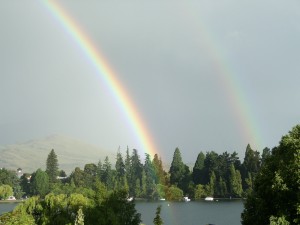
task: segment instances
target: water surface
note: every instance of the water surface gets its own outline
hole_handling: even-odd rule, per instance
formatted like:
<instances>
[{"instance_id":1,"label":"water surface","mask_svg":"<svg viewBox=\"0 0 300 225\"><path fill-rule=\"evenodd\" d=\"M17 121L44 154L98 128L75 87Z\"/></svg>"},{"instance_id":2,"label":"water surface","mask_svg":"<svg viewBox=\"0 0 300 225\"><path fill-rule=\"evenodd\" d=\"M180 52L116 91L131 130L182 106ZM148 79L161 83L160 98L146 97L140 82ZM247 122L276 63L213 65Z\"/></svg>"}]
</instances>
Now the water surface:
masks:
<instances>
[{"instance_id":1,"label":"water surface","mask_svg":"<svg viewBox=\"0 0 300 225\"><path fill-rule=\"evenodd\" d=\"M161 216L165 225L204 225L208 224L223 225L241 225L241 214L244 208L242 200L221 200L219 201L210 202L202 201L180 202L169 202L165 201L155 202L150 202L136 201L136 208L138 212L142 215L143 224L149 225L153 225L153 219L155 216L156 209L158 205L162 205Z\"/></svg>"},{"instance_id":2,"label":"water surface","mask_svg":"<svg viewBox=\"0 0 300 225\"><path fill-rule=\"evenodd\" d=\"M208 224L223 225L241 225L240 218L241 213L244 207L242 200L234 200L228 201L224 200L220 201L209 202L203 201L179 202L157 201L136 201L136 208L139 213L141 213L143 224L149 225L153 225L153 219L155 216L156 209L158 205L162 206L161 212L161 216L165 225L204 225ZM4 213L12 210L16 207L18 203L12 203L0 203L0 215Z\"/></svg>"},{"instance_id":3,"label":"water surface","mask_svg":"<svg viewBox=\"0 0 300 225\"><path fill-rule=\"evenodd\" d=\"M0 215L2 215L4 213L12 211L19 203L13 202L4 202L6 203L1 202L0 205Z\"/></svg>"}]
</instances>

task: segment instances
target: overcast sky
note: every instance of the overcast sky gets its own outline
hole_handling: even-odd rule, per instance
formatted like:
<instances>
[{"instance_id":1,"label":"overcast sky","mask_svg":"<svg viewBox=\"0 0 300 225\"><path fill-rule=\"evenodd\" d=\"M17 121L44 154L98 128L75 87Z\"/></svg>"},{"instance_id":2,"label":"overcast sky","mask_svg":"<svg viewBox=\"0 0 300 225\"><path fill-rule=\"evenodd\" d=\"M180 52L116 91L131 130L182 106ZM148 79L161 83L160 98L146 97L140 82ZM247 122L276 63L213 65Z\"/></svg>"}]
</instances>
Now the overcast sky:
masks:
<instances>
[{"instance_id":1,"label":"overcast sky","mask_svg":"<svg viewBox=\"0 0 300 225\"><path fill-rule=\"evenodd\" d=\"M232 152L237 150L242 160L247 143L260 151L266 146L271 148L277 145L282 135L286 134L300 120L300 1L296 0L275 1L241 0L153 1L90 1L68 0L59 4L77 23L106 59L138 109L157 147L157 153L162 156L163 161L171 161L174 149L179 146L185 162L193 162L200 151ZM41 1L23 1L12 0L0 2L0 146L40 138L54 134L64 134L115 152L119 146L125 151L127 144L130 149L136 148L143 154L140 144L125 115L91 63L71 37Z\"/></svg>"}]
</instances>

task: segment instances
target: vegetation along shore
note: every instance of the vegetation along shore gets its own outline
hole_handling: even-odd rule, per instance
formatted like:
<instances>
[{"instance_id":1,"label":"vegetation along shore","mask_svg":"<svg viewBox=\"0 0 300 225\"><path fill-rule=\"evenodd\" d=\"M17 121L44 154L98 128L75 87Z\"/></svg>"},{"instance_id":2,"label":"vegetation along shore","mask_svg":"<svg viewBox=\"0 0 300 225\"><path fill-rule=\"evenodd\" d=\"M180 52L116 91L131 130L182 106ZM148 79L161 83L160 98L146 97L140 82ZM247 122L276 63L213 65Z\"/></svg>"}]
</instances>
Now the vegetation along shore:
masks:
<instances>
[{"instance_id":1,"label":"vegetation along shore","mask_svg":"<svg viewBox=\"0 0 300 225\"><path fill-rule=\"evenodd\" d=\"M236 152L219 154L213 151L199 152L193 168L189 168L182 160L180 148L175 149L171 165L168 171L164 171L162 159L156 153L152 159L149 154L145 154L145 160L141 163L141 158L136 149L131 151L127 148L125 156L118 150L115 165L111 164L108 157L96 164L92 163L86 164L83 169L76 167L68 176L64 171L59 169L58 158L53 148L46 159L46 171L39 168L32 174L20 172L21 168L18 169L19 174L4 168L0 168L0 199L10 203L9 196L13 196L21 202L13 211L0 216L0 224L78 224L133 225L141 223L141 215L136 211L134 199L163 199L171 201L181 201L186 197L193 200L201 199L210 196L216 199L221 198L245 198L245 208L242 214L242 225L283 224L300 224L300 125L296 125L288 134L283 136L278 146L272 149L264 148L261 153L251 148L250 144L246 145L245 156L242 163ZM158 207L154 220L154 224L162 224L160 213L161 208Z\"/></svg>"}]
</instances>

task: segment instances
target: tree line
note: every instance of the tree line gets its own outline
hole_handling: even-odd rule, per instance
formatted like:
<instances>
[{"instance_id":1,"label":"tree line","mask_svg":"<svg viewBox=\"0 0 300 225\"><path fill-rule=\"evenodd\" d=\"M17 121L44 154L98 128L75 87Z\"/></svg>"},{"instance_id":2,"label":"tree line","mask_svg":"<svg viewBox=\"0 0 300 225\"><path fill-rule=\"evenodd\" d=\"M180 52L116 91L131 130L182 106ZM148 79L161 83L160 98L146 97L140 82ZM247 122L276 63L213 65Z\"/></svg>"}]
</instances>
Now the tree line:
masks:
<instances>
[{"instance_id":1,"label":"tree line","mask_svg":"<svg viewBox=\"0 0 300 225\"><path fill-rule=\"evenodd\" d=\"M236 152L231 153L225 152L219 154L213 151L199 153L192 169L182 161L181 153L179 148L175 149L169 171L164 170L162 159L156 154L152 157L147 153L143 162L136 148L131 151L127 148L125 158L119 150L117 153L115 165L112 165L108 157L102 162L86 164L83 169L76 167L68 177L65 172L59 169L57 155L52 149L47 158L45 171L39 169L32 174L25 174L18 180L12 172L5 169L0 169L0 198L9 189L10 194L14 193L19 196L23 194L31 196L39 196L39 200L32 204L36 206L38 201L42 208L51 214L41 216L41 212L29 215L39 215L34 222L48 220L52 216L49 208L53 202L60 202L64 207L60 206L65 210L67 205L75 204L73 212L69 208L66 212L72 220L75 215L84 215L87 221L92 221L93 215L99 215L92 210L105 211L109 222L104 219L96 224L119 224L118 222L114 223L110 220L122 208L114 209L116 202L123 202L116 204L129 209L128 221L133 220L140 221L139 215L132 206L126 206L128 197L151 199L182 200L183 196L187 196L193 199L199 199L209 196L223 198L246 198L245 209L242 215L243 224L295 224L299 223L300 207L300 185L299 181L300 161L300 126L296 125L289 134L283 137L279 145L271 150L267 148L263 149L262 153L252 149L250 145L246 146L244 159L242 163ZM79 207L83 200L89 203L87 207ZM68 202L71 195L75 199L73 203ZM122 216L117 217L125 221Z\"/></svg>"},{"instance_id":2,"label":"tree line","mask_svg":"<svg viewBox=\"0 0 300 225\"><path fill-rule=\"evenodd\" d=\"M63 190L63 192L71 193L74 188L93 190L97 182L101 182L107 190L125 190L130 197L152 199L181 200L184 195L194 199L199 199L207 196L232 198L237 197L244 197L253 190L253 179L266 159L271 155L271 150L265 147L261 157L259 152L252 149L249 143L246 148L244 162L241 162L236 152L230 153L226 152L219 154L213 151L204 153L200 151L193 167L189 168L182 160L181 153L179 148L175 149L171 165L168 171L165 171L161 158L156 153L151 160L151 157L147 152L143 163L137 150L133 149L131 153L127 147L125 158L119 150L117 153L114 167L107 156L103 162L100 159L97 164L91 163L86 164L83 169L76 167L68 177L63 170L59 170L58 160L55 152L52 148L46 160L46 170L38 169L32 174L25 173L19 180L14 172L4 169L0 170L0 198L5 198L14 193L17 199L24 195L30 196L39 195L43 197L50 192L59 193ZM3 189L7 191L1 191Z\"/></svg>"},{"instance_id":3,"label":"tree line","mask_svg":"<svg viewBox=\"0 0 300 225\"><path fill-rule=\"evenodd\" d=\"M109 190L125 190L130 197L138 198L151 199L181 200L184 195L194 199L199 199L207 196L233 198L246 197L253 189L253 179L266 159L271 153L270 149L265 148L261 157L259 152L254 150L248 145L245 152L245 157L242 164L236 152L231 153L225 152L221 154L212 151L204 153L200 152L195 162L194 167L190 169L182 160L181 153L179 148L175 149L171 165L168 172L164 170L162 160L156 153L152 159L146 152L144 162L142 162L137 150L133 149L131 153L127 147L125 159L120 151L117 152L115 165L113 166L107 156L103 162L100 159L97 164L91 163L86 164L83 169L76 167L67 178L64 171L60 171L58 167L58 160L54 150L49 153L46 163L46 171L39 169L32 174L24 174L21 178L20 182L21 190L28 195L37 195L44 196L50 192L58 192L65 189L80 188L93 189L96 183L100 182ZM59 181L58 176L64 179Z\"/></svg>"}]
</instances>

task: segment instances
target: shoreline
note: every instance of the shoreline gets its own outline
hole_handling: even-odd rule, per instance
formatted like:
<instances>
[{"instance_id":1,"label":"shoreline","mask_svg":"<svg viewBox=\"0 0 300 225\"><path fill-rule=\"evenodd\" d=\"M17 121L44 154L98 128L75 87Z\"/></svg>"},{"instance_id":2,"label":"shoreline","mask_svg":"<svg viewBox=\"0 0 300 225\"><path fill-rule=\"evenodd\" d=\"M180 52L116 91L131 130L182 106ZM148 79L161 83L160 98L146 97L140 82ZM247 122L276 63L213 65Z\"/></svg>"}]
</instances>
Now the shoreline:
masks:
<instances>
[{"instance_id":1,"label":"shoreline","mask_svg":"<svg viewBox=\"0 0 300 225\"><path fill-rule=\"evenodd\" d=\"M24 200L0 200L0 204L3 203L17 203L24 202Z\"/></svg>"}]
</instances>

